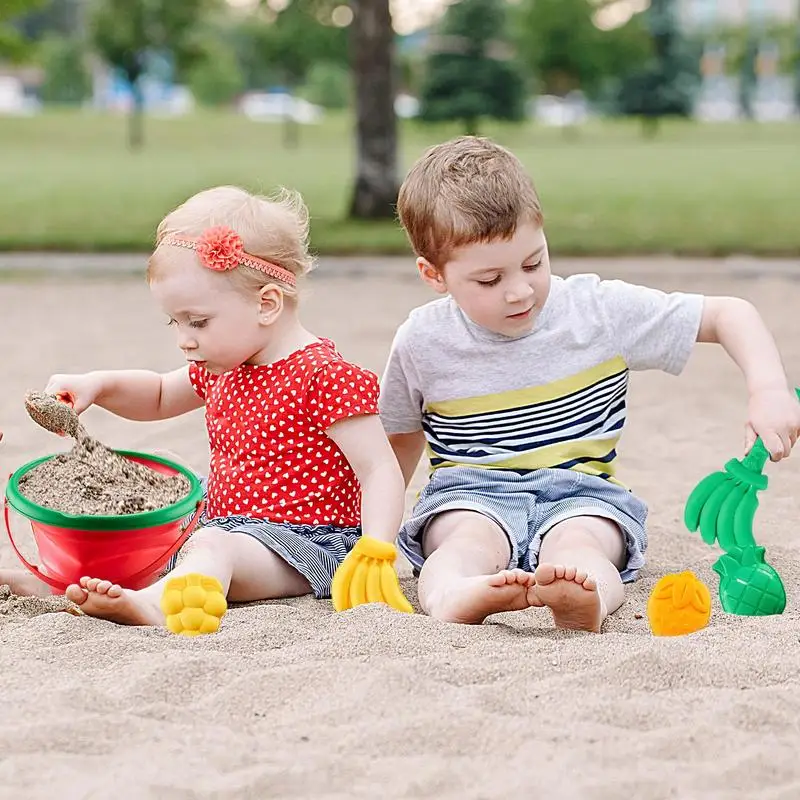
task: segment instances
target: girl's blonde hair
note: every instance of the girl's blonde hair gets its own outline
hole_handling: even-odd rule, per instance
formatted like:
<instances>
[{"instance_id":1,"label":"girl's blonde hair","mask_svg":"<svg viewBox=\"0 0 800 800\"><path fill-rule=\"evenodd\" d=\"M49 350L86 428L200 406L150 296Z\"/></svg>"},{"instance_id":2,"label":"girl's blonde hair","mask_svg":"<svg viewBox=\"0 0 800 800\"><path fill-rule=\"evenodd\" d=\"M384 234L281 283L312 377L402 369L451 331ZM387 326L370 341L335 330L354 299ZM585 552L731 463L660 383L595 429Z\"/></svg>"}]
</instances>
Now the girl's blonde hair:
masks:
<instances>
[{"instance_id":1,"label":"girl's blonde hair","mask_svg":"<svg viewBox=\"0 0 800 800\"><path fill-rule=\"evenodd\" d=\"M232 186L221 186L198 192L172 211L160 222L156 234L156 248L148 262L147 273L148 283L155 281L168 267L169 259L175 256L176 249L159 246L165 236L197 237L211 227L226 226L232 229L240 236L246 252L282 267L299 278L313 269L313 260L308 251L308 237L309 219L308 211L299 193L285 189L270 197L254 195L241 188ZM267 284L276 282L256 268L241 265L225 274L245 293L258 291ZM297 296L296 288L281 284L285 296Z\"/></svg>"}]
</instances>

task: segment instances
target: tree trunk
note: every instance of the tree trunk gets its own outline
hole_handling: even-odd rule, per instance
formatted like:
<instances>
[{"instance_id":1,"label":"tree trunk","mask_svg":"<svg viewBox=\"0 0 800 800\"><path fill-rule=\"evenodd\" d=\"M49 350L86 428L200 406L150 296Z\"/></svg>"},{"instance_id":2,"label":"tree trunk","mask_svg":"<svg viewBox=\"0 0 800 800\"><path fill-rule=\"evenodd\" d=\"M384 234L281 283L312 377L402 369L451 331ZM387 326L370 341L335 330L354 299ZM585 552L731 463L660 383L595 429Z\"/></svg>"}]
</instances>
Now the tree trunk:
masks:
<instances>
[{"instance_id":1,"label":"tree trunk","mask_svg":"<svg viewBox=\"0 0 800 800\"><path fill-rule=\"evenodd\" d=\"M138 81L133 85L133 100L128 117L129 121L128 130L128 146L131 151L135 152L141 149L144 143L144 98Z\"/></svg>"},{"instance_id":2,"label":"tree trunk","mask_svg":"<svg viewBox=\"0 0 800 800\"><path fill-rule=\"evenodd\" d=\"M282 126L282 142L285 149L293 150L298 147L300 134L299 125L288 105L283 113ZM283 84L292 103L295 99L298 81L286 74L284 74Z\"/></svg>"},{"instance_id":3,"label":"tree trunk","mask_svg":"<svg viewBox=\"0 0 800 800\"><path fill-rule=\"evenodd\" d=\"M463 119L463 127L465 135L470 136L478 136L479 132L478 119L475 117L468 117Z\"/></svg>"},{"instance_id":4,"label":"tree trunk","mask_svg":"<svg viewBox=\"0 0 800 800\"><path fill-rule=\"evenodd\" d=\"M299 142L299 125L291 113L287 111L283 116L282 135L282 141L284 149L292 150L297 149Z\"/></svg>"},{"instance_id":5,"label":"tree trunk","mask_svg":"<svg viewBox=\"0 0 800 800\"><path fill-rule=\"evenodd\" d=\"M354 16L350 29L351 65L354 77L356 100L356 117L357 175L349 212L350 218L363 219L393 218L398 190L397 163L397 124L394 110L395 86L394 63L394 36L388 0L350 0Z\"/></svg>"},{"instance_id":6,"label":"tree trunk","mask_svg":"<svg viewBox=\"0 0 800 800\"><path fill-rule=\"evenodd\" d=\"M642 134L645 139L652 140L658 135L660 128L660 116L656 115L645 115L641 118L642 126Z\"/></svg>"}]
</instances>

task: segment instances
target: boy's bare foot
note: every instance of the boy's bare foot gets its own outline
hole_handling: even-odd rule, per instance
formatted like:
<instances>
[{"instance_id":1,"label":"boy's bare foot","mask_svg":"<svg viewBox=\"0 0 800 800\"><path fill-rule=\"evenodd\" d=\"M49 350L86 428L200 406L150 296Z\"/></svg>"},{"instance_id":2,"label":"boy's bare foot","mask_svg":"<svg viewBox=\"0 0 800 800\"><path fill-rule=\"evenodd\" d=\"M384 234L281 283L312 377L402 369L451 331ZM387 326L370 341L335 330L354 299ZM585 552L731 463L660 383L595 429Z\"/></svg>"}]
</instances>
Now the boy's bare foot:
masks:
<instances>
[{"instance_id":1,"label":"boy's bare foot","mask_svg":"<svg viewBox=\"0 0 800 800\"><path fill-rule=\"evenodd\" d=\"M523 610L533 605L542 605L530 591L534 583L534 574L518 569L500 571L495 574L463 578L454 581L440 591L429 596L426 610L431 616L445 621L469 624L480 624L491 614L509 611Z\"/></svg>"},{"instance_id":2,"label":"boy's bare foot","mask_svg":"<svg viewBox=\"0 0 800 800\"><path fill-rule=\"evenodd\" d=\"M556 626L567 629L599 632L606 615L604 604L595 580L585 572L570 566L547 564L539 564L534 572L535 586L533 590L541 603L551 609Z\"/></svg>"},{"instance_id":3,"label":"boy's bare foot","mask_svg":"<svg viewBox=\"0 0 800 800\"><path fill-rule=\"evenodd\" d=\"M51 596L52 592L48 585L26 570L21 570L14 569L10 570L0 570L0 586L4 585L8 585L13 595L20 596L29 596L46 597Z\"/></svg>"},{"instance_id":4,"label":"boy's bare foot","mask_svg":"<svg viewBox=\"0 0 800 800\"><path fill-rule=\"evenodd\" d=\"M80 608L85 614L125 625L142 626L164 626L165 622L163 614L158 607L150 603L138 592L127 590L116 584L95 578L81 577L79 584L72 584L66 588L66 596Z\"/></svg>"}]
</instances>

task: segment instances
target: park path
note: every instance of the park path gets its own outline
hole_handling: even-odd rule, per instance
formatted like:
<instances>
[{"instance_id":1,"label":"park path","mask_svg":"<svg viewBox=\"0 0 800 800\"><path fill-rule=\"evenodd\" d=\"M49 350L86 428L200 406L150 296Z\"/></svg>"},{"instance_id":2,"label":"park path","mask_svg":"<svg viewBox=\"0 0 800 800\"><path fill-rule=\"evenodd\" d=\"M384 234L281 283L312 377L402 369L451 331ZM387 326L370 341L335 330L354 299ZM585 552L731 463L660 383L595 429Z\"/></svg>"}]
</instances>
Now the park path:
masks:
<instances>
[{"instance_id":1,"label":"park path","mask_svg":"<svg viewBox=\"0 0 800 800\"><path fill-rule=\"evenodd\" d=\"M743 278L761 275L781 276L800 279L800 259L767 259L742 255L723 258L691 258L664 256L558 258L553 253L554 272L564 275L579 272L596 272L602 275L614 275L621 278L669 273L673 275L694 275L701 274ZM85 277L91 276L100 277L142 273L145 267L146 255L141 253L78 253L0 252L0 275L40 277L54 274ZM316 271L319 277L351 277L379 272L386 277L413 278L415 273L412 258L403 256L323 256L319 258Z\"/></svg>"}]
</instances>

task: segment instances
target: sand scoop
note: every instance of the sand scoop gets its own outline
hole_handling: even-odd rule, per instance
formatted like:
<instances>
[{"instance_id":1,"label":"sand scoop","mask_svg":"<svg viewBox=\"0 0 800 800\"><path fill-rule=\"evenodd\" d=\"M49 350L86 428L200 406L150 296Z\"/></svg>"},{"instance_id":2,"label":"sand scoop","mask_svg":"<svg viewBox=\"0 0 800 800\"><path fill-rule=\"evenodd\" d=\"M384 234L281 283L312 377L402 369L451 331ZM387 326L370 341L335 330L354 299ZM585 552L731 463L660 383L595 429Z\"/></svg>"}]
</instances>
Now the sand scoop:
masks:
<instances>
[{"instance_id":1,"label":"sand scoop","mask_svg":"<svg viewBox=\"0 0 800 800\"><path fill-rule=\"evenodd\" d=\"M35 391L31 391L26 394L24 403L29 416L41 427L56 434L68 436L77 440L86 439L86 433L73 407L73 397L67 393L60 393L56 395Z\"/></svg>"}]
</instances>

